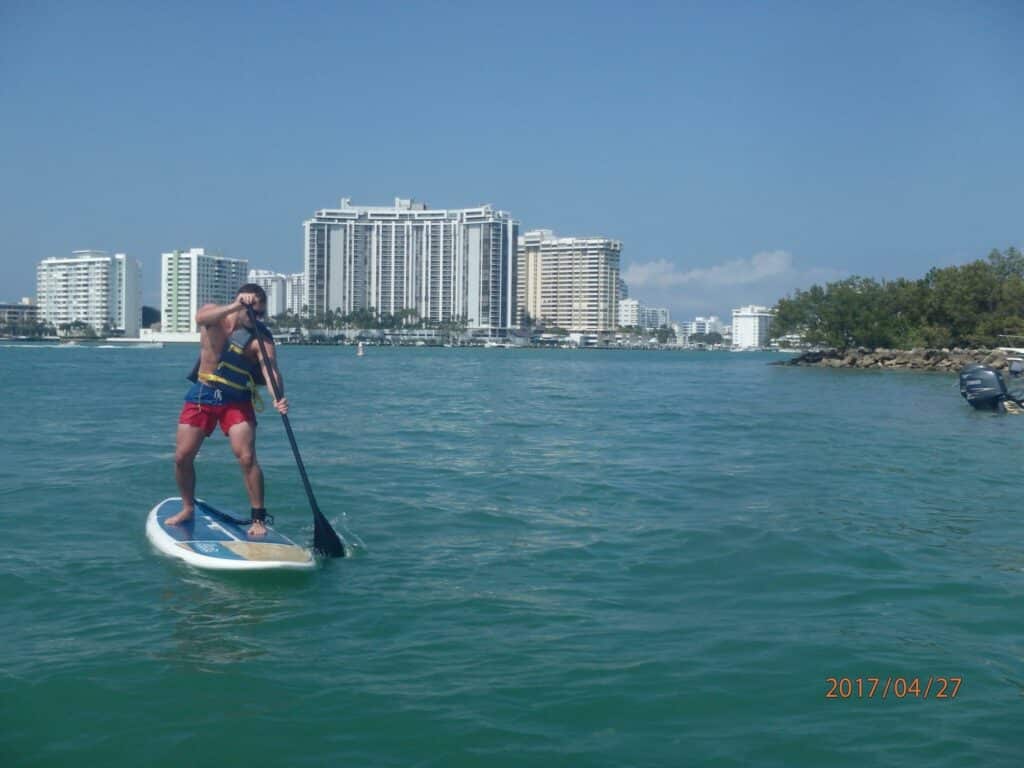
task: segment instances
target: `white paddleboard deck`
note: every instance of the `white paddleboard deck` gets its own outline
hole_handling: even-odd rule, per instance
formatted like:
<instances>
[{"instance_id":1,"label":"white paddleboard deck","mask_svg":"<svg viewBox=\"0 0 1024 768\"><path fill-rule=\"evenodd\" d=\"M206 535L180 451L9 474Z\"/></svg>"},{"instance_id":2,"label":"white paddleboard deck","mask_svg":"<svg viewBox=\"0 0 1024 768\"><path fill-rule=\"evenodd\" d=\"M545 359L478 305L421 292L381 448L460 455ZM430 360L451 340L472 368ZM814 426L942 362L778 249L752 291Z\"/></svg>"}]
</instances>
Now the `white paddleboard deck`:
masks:
<instances>
[{"instance_id":1,"label":"white paddleboard deck","mask_svg":"<svg viewBox=\"0 0 1024 768\"><path fill-rule=\"evenodd\" d=\"M211 507L205 502L197 499L194 520L177 525L167 525L166 520L181 511L182 500L179 496L160 501L149 513L146 526L146 534L151 543L162 553L182 560L199 568L230 571L253 570L308 570L316 567L316 560L310 552L268 526L266 536L250 536L247 532L250 522Z\"/></svg>"}]
</instances>

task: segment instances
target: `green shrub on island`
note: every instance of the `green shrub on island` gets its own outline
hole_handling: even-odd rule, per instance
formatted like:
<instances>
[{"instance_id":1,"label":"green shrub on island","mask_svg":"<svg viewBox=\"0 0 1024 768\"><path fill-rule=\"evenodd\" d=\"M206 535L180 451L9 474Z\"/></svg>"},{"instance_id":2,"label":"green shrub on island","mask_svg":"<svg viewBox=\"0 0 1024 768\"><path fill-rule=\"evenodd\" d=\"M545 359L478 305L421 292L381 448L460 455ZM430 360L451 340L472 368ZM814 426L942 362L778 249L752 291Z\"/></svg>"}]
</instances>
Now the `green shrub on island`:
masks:
<instances>
[{"instance_id":1,"label":"green shrub on island","mask_svg":"<svg viewBox=\"0 0 1024 768\"><path fill-rule=\"evenodd\" d=\"M888 282L857 276L795 292L777 303L771 332L774 339L792 333L801 334L807 343L846 349L856 347L899 349L999 346L1001 335L1024 335L1024 255L1013 246L1004 251L993 250L985 260L980 259L964 265L932 269L920 280L899 279Z\"/></svg>"}]
</instances>

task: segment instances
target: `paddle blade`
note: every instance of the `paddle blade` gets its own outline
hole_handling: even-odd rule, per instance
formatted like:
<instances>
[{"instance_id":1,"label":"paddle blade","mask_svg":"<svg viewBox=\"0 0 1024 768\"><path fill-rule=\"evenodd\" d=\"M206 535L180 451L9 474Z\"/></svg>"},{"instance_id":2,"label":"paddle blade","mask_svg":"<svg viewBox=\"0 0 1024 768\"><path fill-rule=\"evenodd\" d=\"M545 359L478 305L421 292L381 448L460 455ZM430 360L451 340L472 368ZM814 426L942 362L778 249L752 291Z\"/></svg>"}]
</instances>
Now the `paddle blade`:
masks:
<instances>
[{"instance_id":1,"label":"paddle blade","mask_svg":"<svg viewBox=\"0 0 1024 768\"><path fill-rule=\"evenodd\" d=\"M314 515L314 538L313 549L323 557L344 557L346 553L345 547L340 538L323 515L316 509Z\"/></svg>"}]
</instances>

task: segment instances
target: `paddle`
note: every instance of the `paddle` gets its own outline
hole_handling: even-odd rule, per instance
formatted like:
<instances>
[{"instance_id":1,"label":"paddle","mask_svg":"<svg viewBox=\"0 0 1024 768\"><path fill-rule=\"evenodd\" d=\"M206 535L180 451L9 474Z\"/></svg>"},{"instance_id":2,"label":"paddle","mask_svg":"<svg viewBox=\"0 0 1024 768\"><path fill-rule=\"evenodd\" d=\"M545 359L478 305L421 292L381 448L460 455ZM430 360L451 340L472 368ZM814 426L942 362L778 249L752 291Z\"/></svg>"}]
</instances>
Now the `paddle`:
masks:
<instances>
[{"instance_id":1,"label":"paddle","mask_svg":"<svg viewBox=\"0 0 1024 768\"><path fill-rule=\"evenodd\" d=\"M314 523L314 550L326 557L342 557L346 554L344 544L320 511L314 495L287 415L282 413L281 416L312 511ZM262 359L268 360L262 331L251 306L246 306L246 310L258 342ZM269 379L268 384L275 400L280 399L277 382L268 366Z\"/></svg>"}]
</instances>

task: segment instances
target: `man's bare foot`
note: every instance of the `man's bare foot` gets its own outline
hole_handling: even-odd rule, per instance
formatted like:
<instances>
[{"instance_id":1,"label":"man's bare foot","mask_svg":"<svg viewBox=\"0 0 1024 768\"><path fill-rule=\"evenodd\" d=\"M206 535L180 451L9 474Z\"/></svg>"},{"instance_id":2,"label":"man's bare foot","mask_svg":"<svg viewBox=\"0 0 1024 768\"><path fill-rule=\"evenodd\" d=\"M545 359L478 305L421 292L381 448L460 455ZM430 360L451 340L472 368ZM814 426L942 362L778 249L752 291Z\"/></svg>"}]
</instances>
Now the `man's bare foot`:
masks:
<instances>
[{"instance_id":1,"label":"man's bare foot","mask_svg":"<svg viewBox=\"0 0 1024 768\"><path fill-rule=\"evenodd\" d=\"M265 536L267 532L264 522L259 520L254 520L247 532L251 536Z\"/></svg>"},{"instance_id":2,"label":"man's bare foot","mask_svg":"<svg viewBox=\"0 0 1024 768\"><path fill-rule=\"evenodd\" d=\"M183 523L191 521L194 517L194 507L184 508L177 514L165 520L165 525L179 525Z\"/></svg>"}]
</instances>

